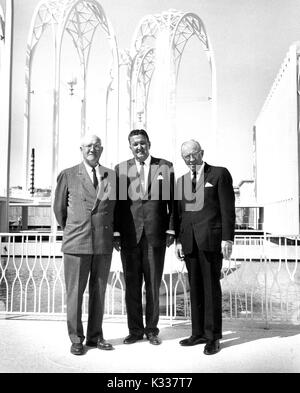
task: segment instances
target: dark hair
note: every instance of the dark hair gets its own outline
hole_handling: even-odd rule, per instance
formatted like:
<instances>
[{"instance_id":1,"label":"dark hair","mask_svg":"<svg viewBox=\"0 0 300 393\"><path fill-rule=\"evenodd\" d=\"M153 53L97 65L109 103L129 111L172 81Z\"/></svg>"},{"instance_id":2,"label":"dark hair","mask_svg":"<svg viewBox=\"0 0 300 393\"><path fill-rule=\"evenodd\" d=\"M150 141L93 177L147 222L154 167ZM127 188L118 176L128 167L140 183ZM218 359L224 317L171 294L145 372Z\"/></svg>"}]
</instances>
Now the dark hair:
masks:
<instances>
[{"instance_id":1,"label":"dark hair","mask_svg":"<svg viewBox=\"0 0 300 393\"><path fill-rule=\"evenodd\" d=\"M130 143L130 139L132 136L141 135L143 135L147 140L149 144L150 142L150 141L149 137L147 133L144 129L136 129L132 130L129 134L128 137L129 144Z\"/></svg>"}]
</instances>

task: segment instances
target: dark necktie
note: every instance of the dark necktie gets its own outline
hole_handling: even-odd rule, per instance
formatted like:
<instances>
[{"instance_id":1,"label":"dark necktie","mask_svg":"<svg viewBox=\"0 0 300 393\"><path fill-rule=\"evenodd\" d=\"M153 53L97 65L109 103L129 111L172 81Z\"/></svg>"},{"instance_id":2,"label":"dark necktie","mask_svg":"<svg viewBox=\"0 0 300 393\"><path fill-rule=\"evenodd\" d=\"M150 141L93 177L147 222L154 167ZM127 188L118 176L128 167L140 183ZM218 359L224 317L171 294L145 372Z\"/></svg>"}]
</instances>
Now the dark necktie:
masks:
<instances>
[{"instance_id":1,"label":"dark necktie","mask_svg":"<svg viewBox=\"0 0 300 393\"><path fill-rule=\"evenodd\" d=\"M93 184L95 189L97 189L98 185L98 180L96 174L95 167L92 168L93 178Z\"/></svg>"},{"instance_id":2,"label":"dark necktie","mask_svg":"<svg viewBox=\"0 0 300 393\"><path fill-rule=\"evenodd\" d=\"M196 191L197 176L197 172L195 171L193 171L192 176L192 192L195 193Z\"/></svg>"},{"instance_id":3,"label":"dark necktie","mask_svg":"<svg viewBox=\"0 0 300 393\"><path fill-rule=\"evenodd\" d=\"M144 195L145 193L145 177L144 164L145 164L144 162L140 162L141 167L140 168L139 179L140 177L140 184L141 194Z\"/></svg>"}]
</instances>

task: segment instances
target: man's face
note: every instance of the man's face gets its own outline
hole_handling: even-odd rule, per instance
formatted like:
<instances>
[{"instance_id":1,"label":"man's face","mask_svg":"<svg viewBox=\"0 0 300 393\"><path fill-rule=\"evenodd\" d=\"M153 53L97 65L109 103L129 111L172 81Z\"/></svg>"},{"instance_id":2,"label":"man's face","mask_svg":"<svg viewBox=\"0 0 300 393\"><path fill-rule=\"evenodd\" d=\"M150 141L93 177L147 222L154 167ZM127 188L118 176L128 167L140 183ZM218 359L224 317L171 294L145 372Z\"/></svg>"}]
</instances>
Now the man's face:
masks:
<instances>
[{"instance_id":1,"label":"man's face","mask_svg":"<svg viewBox=\"0 0 300 393\"><path fill-rule=\"evenodd\" d=\"M80 148L83 156L84 161L89 165L94 167L95 166L96 166L100 158L103 151L103 148L99 139L95 136L92 137L88 139L86 139Z\"/></svg>"},{"instance_id":2,"label":"man's face","mask_svg":"<svg viewBox=\"0 0 300 393\"><path fill-rule=\"evenodd\" d=\"M182 157L186 164L192 172L197 170L197 166L201 165L203 161L203 155L204 151L199 149L199 146L190 144L192 145L190 145L184 146L182 150Z\"/></svg>"},{"instance_id":3,"label":"man's face","mask_svg":"<svg viewBox=\"0 0 300 393\"><path fill-rule=\"evenodd\" d=\"M130 138L130 148L133 154L135 159L140 162L142 162L146 160L149 155L150 143L144 135L136 135L131 137Z\"/></svg>"}]
</instances>

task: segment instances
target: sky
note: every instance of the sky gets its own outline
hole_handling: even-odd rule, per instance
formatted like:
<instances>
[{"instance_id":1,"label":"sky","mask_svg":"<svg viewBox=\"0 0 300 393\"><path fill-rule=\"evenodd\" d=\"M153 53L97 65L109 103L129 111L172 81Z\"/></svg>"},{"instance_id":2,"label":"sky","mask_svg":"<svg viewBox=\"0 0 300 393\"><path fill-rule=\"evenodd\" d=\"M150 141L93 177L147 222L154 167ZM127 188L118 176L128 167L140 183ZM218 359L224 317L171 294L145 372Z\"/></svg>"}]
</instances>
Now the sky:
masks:
<instances>
[{"instance_id":1,"label":"sky","mask_svg":"<svg viewBox=\"0 0 300 393\"><path fill-rule=\"evenodd\" d=\"M242 180L253 179L253 154L252 133L253 127L291 43L300 40L300 2L296 0L124 0L101 0L101 4L114 29L119 49L129 48L135 29L142 17L146 15L160 13L171 8L197 14L204 23L214 52L217 81L217 141L215 145L203 146L205 153L204 159L211 164L226 166L232 174L234 185L238 185ZM15 21L13 67L13 112L12 127L11 186L21 184L23 173L22 163L24 94L24 67L27 37L33 12L38 3L38 0L15 0ZM201 138L206 126L197 115L197 106L193 106L197 98L196 83L199 72L197 68L198 45L192 42L184 57L179 96L188 98L179 106L181 119L178 125L182 137L187 134L202 143ZM34 111L32 115L37 159L36 187L44 187L50 185L49 175L51 154L49 143L51 139L51 106L43 106L42 95L38 96L38 90L46 76L41 74L40 79L36 76L37 93L35 97ZM64 124L69 124L68 139L60 151L61 155L67 157L66 163L80 158L77 147L72 144L77 138L72 138L72 129L74 122L78 122L78 112L70 103L69 112L65 110ZM157 124L155 129L151 129L150 137L152 142L151 151L152 155L169 157L170 152L168 141L163 138L163 131ZM48 52L49 42L46 37L41 44L42 51L36 55L40 62L35 64L37 74L52 62ZM97 38L104 54L94 55L95 69L102 69L101 58L107 58L104 39ZM130 157L130 152L125 142L129 129L122 125L122 158ZM65 71L71 75L72 69L67 69L72 63L72 56L66 56ZM171 153L180 158L180 151ZM42 169L43 165L47 166L46 173ZM44 89L50 94L45 82ZM122 111L127 110L122 102ZM6 1L0 0L3 7Z\"/></svg>"}]
</instances>

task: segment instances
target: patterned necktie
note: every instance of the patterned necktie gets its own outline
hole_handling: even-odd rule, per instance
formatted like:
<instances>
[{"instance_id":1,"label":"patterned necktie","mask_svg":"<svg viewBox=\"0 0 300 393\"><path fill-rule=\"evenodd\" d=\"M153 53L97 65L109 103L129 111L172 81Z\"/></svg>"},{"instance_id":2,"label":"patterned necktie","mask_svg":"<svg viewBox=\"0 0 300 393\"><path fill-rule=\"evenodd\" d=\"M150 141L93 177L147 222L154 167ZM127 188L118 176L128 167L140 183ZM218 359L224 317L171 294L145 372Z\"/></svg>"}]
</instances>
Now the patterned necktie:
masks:
<instances>
[{"instance_id":1,"label":"patterned necktie","mask_svg":"<svg viewBox=\"0 0 300 393\"><path fill-rule=\"evenodd\" d=\"M98 185L98 180L96 174L95 167L92 168L93 178L93 184L95 189L97 189Z\"/></svg>"},{"instance_id":2,"label":"patterned necktie","mask_svg":"<svg viewBox=\"0 0 300 393\"><path fill-rule=\"evenodd\" d=\"M140 166L140 171L139 176L140 180L141 194L144 195L145 193L145 174L144 167L145 163L144 162L140 162L141 168Z\"/></svg>"},{"instance_id":3,"label":"patterned necktie","mask_svg":"<svg viewBox=\"0 0 300 393\"><path fill-rule=\"evenodd\" d=\"M197 176L197 172L195 171L193 171L192 176L192 192L195 193L196 191Z\"/></svg>"}]
</instances>

